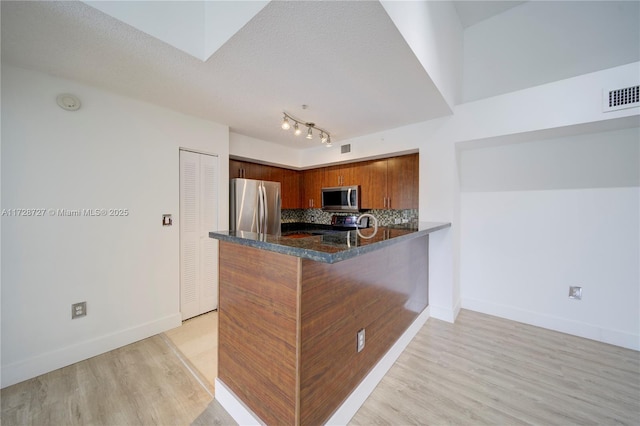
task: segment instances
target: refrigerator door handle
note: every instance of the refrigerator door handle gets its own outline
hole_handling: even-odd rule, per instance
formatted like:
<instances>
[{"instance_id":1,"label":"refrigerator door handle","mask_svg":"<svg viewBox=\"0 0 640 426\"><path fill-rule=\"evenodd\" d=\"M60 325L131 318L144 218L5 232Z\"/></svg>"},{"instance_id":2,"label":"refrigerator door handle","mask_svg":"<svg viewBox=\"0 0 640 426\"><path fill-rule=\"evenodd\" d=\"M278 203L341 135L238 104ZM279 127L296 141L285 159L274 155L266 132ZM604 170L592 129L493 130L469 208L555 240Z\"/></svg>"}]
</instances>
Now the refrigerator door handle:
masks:
<instances>
[{"instance_id":1,"label":"refrigerator door handle","mask_svg":"<svg viewBox=\"0 0 640 426\"><path fill-rule=\"evenodd\" d=\"M256 207L256 231L259 235L260 231L260 227L262 224L262 188L258 182L258 204Z\"/></svg>"},{"instance_id":2,"label":"refrigerator door handle","mask_svg":"<svg viewBox=\"0 0 640 426\"><path fill-rule=\"evenodd\" d=\"M267 190L263 183L262 182L263 198L263 233L267 233L268 230L269 216L268 202L267 195Z\"/></svg>"},{"instance_id":3,"label":"refrigerator door handle","mask_svg":"<svg viewBox=\"0 0 640 426\"><path fill-rule=\"evenodd\" d=\"M258 233L260 234L264 232L264 208L265 210L264 201L264 186L261 181L258 185Z\"/></svg>"}]
</instances>

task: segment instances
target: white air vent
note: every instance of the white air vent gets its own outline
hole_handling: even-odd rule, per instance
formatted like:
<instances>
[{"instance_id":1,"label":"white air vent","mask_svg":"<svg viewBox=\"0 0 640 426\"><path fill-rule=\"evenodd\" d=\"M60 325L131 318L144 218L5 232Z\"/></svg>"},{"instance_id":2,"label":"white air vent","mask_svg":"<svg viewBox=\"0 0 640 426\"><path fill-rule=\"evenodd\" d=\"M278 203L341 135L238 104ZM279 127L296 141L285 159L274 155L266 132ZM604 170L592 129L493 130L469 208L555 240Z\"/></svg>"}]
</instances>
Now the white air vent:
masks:
<instances>
[{"instance_id":1,"label":"white air vent","mask_svg":"<svg viewBox=\"0 0 640 426\"><path fill-rule=\"evenodd\" d=\"M345 144L347 145L341 145L341 154L348 153L352 150L350 148L350 144Z\"/></svg>"},{"instance_id":2,"label":"white air vent","mask_svg":"<svg viewBox=\"0 0 640 426\"><path fill-rule=\"evenodd\" d=\"M613 111L627 108L640 106L640 85L620 89L604 90L603 95L603 112Z\"/></svg>"}]
</instances>

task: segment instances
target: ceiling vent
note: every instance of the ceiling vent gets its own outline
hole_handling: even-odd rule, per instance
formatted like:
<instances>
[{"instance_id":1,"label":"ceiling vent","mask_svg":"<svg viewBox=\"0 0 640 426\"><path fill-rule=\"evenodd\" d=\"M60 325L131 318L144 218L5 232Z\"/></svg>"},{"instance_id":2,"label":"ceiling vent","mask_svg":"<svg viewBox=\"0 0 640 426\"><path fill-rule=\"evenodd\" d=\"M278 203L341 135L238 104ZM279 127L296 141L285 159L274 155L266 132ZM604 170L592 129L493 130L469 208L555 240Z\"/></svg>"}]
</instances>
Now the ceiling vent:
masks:
<instances>
[{"instance_id":1,"label":"ceiling vent","mask_svg":"<svg viewBox=\"0 0 640 426\"><path fill-rule=\"evenodd\" d=\"M605 90L603 94L603 112L613 111L628 108L640 106L640 85L619 89L609 90Z\"/></svg>"},{"instance_id":2,"label":"ceiling vent","mask_svg":"<svg viewBox=\"0 0 640 426\"><path fill-rule=\"evenodd\" d=\"M351 151L351 147L350 144L344 144L346 145L341 145L341 154L349 153Z\"/></svg>"}]
</instances>

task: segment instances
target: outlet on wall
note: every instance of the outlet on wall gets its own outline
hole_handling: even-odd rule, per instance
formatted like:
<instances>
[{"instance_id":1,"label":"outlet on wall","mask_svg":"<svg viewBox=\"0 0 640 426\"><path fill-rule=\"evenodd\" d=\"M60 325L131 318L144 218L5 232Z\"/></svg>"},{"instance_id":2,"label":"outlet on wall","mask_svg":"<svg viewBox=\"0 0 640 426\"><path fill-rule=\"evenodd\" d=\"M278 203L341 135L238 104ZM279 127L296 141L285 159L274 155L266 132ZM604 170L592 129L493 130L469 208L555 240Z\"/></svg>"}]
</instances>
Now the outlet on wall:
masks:
<instances>
[{"instance_id":1,"label":"outlet on wall","mask_svg":"<svg viewBox=\"0 0 640 426\"><path fill-rule=\"evenodd\" d=\"M357 332L357 352L361 352L364 348L365 346L365 329L363 328Z\"/></svg>"},{"instance_id":2,"label":"outlet on wall","mask_svg":"<svg viewBox=\"0 0 640 426\"><path fill-rule=\"evenodd\" d=\"M73 304L72 305L72 319L75 319L81 317L86 316L87 312L86 301L85 302L81 302Z\"/></svg>"}]
</instances>

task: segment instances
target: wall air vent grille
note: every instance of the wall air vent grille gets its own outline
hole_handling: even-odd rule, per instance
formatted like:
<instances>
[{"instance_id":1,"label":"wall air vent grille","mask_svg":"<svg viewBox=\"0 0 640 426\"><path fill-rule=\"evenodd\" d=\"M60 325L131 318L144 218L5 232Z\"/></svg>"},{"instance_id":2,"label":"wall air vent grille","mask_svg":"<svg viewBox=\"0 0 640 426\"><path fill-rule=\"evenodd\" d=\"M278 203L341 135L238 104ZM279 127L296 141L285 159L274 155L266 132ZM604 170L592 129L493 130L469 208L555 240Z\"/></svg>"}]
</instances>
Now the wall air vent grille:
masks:
<instances>
[{"instance_id":1,"label":"wall air vent grille","mask_svg":"<svg viewBox=\"0 0 640 426\"><path fill-rule=\"evenodd\" d=\"M351 150L350 144L344 144L346 145L341 145L341 152L342 154L347 153L349 153Z\"/></svg>"},{"instance_id":2,"label":"wall air vent grille","mask_svg":"<svg viewBox=\"0 0 640 426\"><path fill-rule=\"evenodd\" d=\"M605 90L603 95L603 111L605 112L640 106L640 85L612 90Z\"/></svg>"}]
</instances>

